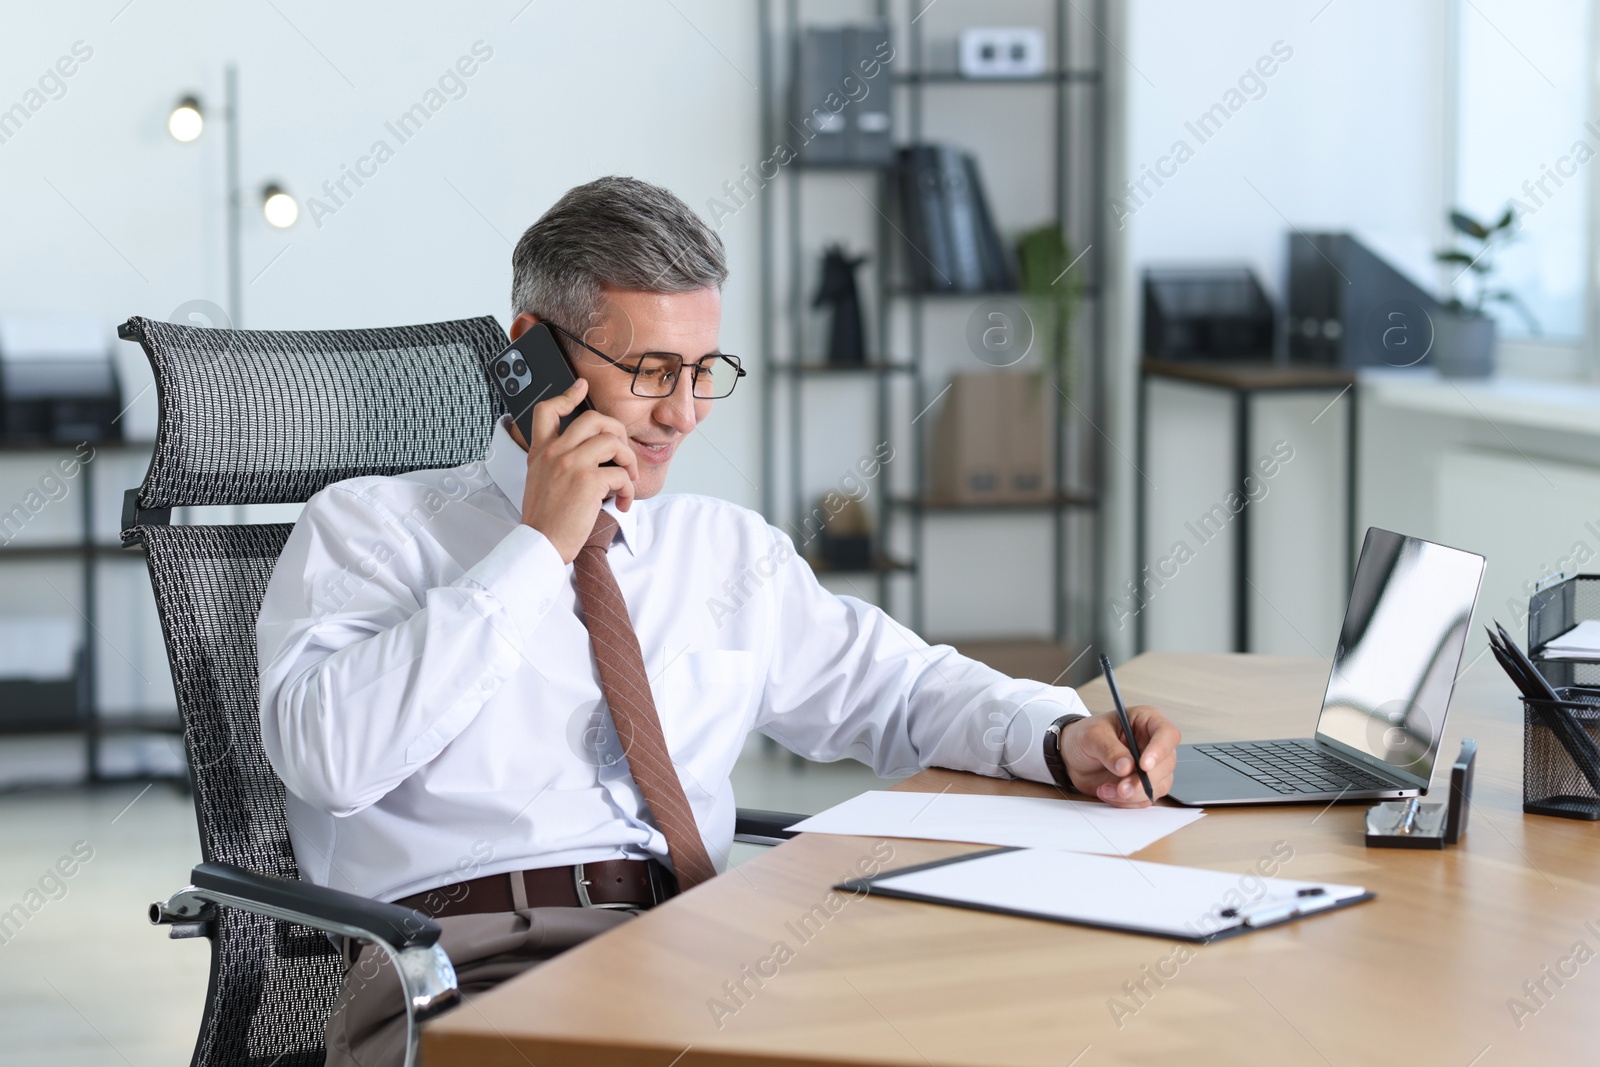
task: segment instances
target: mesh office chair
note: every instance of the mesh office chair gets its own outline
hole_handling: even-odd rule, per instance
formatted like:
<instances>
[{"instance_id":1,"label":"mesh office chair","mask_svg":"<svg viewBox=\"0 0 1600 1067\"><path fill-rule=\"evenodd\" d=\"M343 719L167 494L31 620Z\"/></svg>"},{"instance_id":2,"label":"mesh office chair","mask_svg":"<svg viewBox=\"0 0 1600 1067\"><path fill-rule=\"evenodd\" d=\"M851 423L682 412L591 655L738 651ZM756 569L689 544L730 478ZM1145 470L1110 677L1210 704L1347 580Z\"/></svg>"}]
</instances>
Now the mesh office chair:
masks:
<instances>
[{"instance_id":1,"label":"mesh office chair","mask_svg":"<svg viewBox=\"0 0 1600 1067\"><path fill-rule=\"evenodd\" d=\"M498 410L484 367L508 342L493 317L407 327L349 331L235 331L181 326L135 316L119 328L119 337L141 343L154 371L160 411L154 454L142 485L125 496L121 537L146 555L177 694L199 825L202 859L186 888L149 908L151 922L170 926L171 937L208 937L212 946L210 983L193 1067L314 1067L324 1062L323 1030L345 968L324 931L378 944L394 960L406 991L410 1029L406 1063L414 1061L419 1023L460 1000L451 963L437 944L440 928L421 912L301 882L288 835L284 786L271 769L260 739L255 624L262 596L292 524L172 526L173 507L302 502L329 483L352 477L459 465L482 457ZM742 810L736 822L736 840L772 845L797 816Z\"/></svg>"}]
</instances>

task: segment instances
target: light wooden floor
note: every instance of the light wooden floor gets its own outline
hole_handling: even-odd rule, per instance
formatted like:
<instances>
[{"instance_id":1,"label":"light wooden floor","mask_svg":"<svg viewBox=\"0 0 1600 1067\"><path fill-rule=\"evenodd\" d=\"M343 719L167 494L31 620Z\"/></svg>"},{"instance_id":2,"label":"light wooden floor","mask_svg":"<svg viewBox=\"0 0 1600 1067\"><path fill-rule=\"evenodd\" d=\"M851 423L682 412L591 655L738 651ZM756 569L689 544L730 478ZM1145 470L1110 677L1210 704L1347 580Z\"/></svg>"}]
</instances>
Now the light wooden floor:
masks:
<instances>
[{"instance_id":1,"label":"light wooden floor","mask_svg":"<svg viewBox=\"0 0 1600 1067\"><path fill-rule=\"evenodd\" d=\"M189 1060L205 994L209 949L203 941L172 941L145 920L145 906L182 885L200 855L191 800L167 785L131 785L91 790L66 790L0 795L0 912L37 904L24 923L0 928L0 1064L65 1066L123 1064L133 1067L175 1067ZM758 738L750 743L734 775L740 805L810 813L884 783L859 763L801 764L784 753L767 751ZM73 877L61 879L49 873L65 856ZM752 846L736 846L734 863L754 853ZM72 863L75 846L79 855L92 855L86 863Z\"/></svg>"}]
</instances>

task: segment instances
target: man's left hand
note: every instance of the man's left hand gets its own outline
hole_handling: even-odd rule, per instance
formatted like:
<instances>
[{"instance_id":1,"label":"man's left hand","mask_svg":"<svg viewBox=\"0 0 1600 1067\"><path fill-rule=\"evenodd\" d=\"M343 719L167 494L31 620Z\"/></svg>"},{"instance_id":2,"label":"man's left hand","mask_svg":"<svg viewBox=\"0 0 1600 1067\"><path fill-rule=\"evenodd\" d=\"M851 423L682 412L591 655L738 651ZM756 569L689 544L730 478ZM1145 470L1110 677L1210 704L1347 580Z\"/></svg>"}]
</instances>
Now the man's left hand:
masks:
<instances>
[{"instance_id":1,"label":"man's left hand","mask_svg":"<svg viewBox=\"0 0 1600 1067\"><path fill-rule=\"evenodd\" d=\"M1151 803L1134 768L1132 755L1123 738L1117 713L1108 711L1070 723L1059 735L1060 752L1072 782L1078 790L1117 807L1144 807ZM1171 787L1180 735L1178 728L1155 706L1141 705L1127 709L1141 752L1140 765L1149 777L1155 797L1164 796Z\"/></svg>"}]
</instances>

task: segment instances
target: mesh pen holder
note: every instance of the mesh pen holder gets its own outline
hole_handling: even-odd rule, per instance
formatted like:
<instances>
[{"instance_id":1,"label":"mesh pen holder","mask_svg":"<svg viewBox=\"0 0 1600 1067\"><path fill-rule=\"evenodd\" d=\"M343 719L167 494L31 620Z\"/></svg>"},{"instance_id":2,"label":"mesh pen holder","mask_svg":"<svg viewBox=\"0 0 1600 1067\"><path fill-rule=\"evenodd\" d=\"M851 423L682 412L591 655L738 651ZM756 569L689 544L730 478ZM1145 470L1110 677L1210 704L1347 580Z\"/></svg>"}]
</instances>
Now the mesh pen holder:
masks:
<instances>
[{"instance_id":1,"label":"mesh pen holder","mask_svg":"<svg viewBox=\"0 0 1600 1067\"><path fill-rule=\"evenodd\" d=\"M1560 701L1537 700L1524 697L1524 812L1587 820L1600 820L1600 795L1578 767L1549 725L1547 717L1555 706L1565 708L1585 733L1600 745L1600 688L1568 687L1556 689Z\"/></svg>"}]
</instances>

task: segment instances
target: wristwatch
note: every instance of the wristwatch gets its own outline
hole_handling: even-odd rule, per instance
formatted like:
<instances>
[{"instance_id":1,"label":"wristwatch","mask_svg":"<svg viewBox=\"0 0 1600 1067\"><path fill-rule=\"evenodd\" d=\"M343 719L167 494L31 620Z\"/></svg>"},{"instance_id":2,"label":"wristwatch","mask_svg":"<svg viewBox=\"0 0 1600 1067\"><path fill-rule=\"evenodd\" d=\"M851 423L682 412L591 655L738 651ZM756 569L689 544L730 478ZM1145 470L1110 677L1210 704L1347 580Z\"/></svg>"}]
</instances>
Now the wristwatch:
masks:
<instances>
[{"instance_id":1,"label":"wristwatch","mask_svg":"<svg viewBox=\"0 0 1600 1067\"><path fill-rule=\"evenodd\" d=\"M1043 753L1044 761L1056 785L1068 793L1082 794L1073 784L1060 752L1060 736L1065 727L1074 721L1089 717L1082 714L1073 713L1059 717L1044 730L1044 746Z\"/></svg>"}]
</instances>

